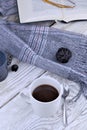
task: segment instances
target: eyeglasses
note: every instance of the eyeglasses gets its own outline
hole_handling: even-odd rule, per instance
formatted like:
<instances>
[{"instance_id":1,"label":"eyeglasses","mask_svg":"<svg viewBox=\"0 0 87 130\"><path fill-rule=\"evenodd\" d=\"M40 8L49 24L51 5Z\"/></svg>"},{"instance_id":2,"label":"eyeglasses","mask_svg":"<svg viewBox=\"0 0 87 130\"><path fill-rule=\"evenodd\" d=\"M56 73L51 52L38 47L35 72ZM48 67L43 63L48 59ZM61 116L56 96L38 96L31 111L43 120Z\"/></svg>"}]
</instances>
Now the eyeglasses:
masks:
<instances>
[{"instance_id":1,"label":"eyeglasses","mask_svg":"<svg viewBox=\"0 0 87 130\"><path fill-rule=\"evenodd\" d=\"M75 3L70 0L66 0L69 1L72 5L71 6L67 5L65 5L51 1L52 0L41 0L43 1L54 6L61 8L73 8L77 5Z\"/></svg>"}]
</instances>

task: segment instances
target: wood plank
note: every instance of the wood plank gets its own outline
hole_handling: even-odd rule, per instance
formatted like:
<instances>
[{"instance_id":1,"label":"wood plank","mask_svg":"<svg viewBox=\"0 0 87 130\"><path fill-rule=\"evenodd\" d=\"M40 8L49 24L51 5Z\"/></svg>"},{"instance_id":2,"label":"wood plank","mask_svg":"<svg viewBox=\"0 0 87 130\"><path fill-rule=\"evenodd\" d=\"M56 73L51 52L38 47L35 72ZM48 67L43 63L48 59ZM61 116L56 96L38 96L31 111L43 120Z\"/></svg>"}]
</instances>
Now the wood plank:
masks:
<instances>
[{"instance_id":1,"label":"wood plank","mask_svg":"<svg viewBox=\"0 0 87 130\"><path fill-rule=\"evenodd\" d=\"M56 28L60 29L74 32L78 33L85 34L86 31L87 33L87 21L76 21L68 23L63 22L59 22L54 25L53 27Z\"/></svg>"},{"instance_id":2,"label":"wood plank","mask_svg":"<svg viewBox=\"0 0 87 130\"><path fill-rule=\"evenodd\" d=\"M18 71L16 72L9 71L9 73L6 79L7 80L5 80L2 82L0 82L0 108L4 105L10 100L16 96L22 89L26 87L35 79L44 73L45 71L39 68L37 68L34 66L32 66L28 64L23 63L19 63L17 59L14 59L12 63L12 64L17 63L19 67Z\"/></svg>"},{"instance_id":3,"label":"wood plank","mask_svg":"<svg viewBox=\"0 0 87 130\"><path fill-rule=\"evenodd\" d=\"M26 103L20 95L20 94L17 96L0 110L0 122L3 122L1 123L0 124L0 130L40 130L38 129L43 130L47 129L48 130L48 128L53 130L60 129L58 130L63 130L64 126L63 125L63 121L62 112L63 111L59 110L57 115L55 117L51 118L40 118L34 114L32 110L32 106ZM66 128L66 130L71 130L68 128L72 128L72 130L75 130L76 128L80 130L83 130L81 129L80 128L80 124L82 121L82 124L84 119L84 124L86 124L87 114L87 102L82 95L79 100L76 102L67 104L68 122L69 124ZM69 85L70 91L70 93L68 99L71 99L78 93L79 87L77 84L68 80L66 80L54 74L48 72L41 76L45 76L44 75L50 76L56 79L60 84L65 85L65 84ZM85 126L84 125L84 130L87 130L87 127ZM79 121L80 119L80 123Z\"/></svg>"}]
</instances>

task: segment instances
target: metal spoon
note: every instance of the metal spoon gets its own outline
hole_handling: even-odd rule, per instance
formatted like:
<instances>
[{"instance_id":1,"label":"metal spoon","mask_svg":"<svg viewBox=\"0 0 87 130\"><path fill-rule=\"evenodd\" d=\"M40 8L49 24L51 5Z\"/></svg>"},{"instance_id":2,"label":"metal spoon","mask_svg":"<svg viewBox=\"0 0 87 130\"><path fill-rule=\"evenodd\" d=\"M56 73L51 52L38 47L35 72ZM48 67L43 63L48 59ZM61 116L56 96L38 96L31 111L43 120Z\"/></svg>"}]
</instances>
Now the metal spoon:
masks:
<instances>
[{"instance_id":1,"label":"metal spoon","mask_svg":"<svg viewBox=\"0 0 87 130\"><path fill-rule=\"evenodd\" d=\"M69 88L64 88L64 91L62 97L64 99L63 110L63 120L65 127L67 124L67 118L66 105L66 98L69 94L70 90L69 92Z\"/></svg>"},{"instance_id":2,"label":"metal spoon","mask_svg":"<svg viewBox=\"0 0 87 130\"><path fill-rule=\"evenodd\" d=\"M81 88L78 93L69 101L69 103L72 102L76 102L80 97L82 93L82 92Z\"/></svg>"}]
</instances>

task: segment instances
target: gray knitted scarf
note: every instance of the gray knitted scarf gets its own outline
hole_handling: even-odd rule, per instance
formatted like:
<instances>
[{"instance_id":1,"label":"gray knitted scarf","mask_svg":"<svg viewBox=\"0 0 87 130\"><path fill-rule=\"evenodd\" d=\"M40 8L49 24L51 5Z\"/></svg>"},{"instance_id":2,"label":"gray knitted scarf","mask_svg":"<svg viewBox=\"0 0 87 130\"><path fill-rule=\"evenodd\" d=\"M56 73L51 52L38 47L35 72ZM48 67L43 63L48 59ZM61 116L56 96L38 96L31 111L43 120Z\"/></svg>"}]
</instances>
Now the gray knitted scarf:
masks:
<instances>
[{"instance_id":1,"label":"gray knitted scarf","mask_svg":"<svg viewBox=\"0 0 87 130\"><path fill-rule=\"evenodd\" d=\"M0 48L9 53L20 60L20 61L29 63L30 64L34 65L43 69L54 73L70 80L72 80L80 84L81 91L82 91L85 97L87 97L87 37L83 35L69 32L47 27L48 26L43 26L39 24L38 25L33 23L34 24L22 24L13 22L9 22L1 20L0 23ZM16 0L0 0L0 10L2 15L4 16L11 15L17 13L17 9ZM60 48L66 48L71 51L72 55L68 62L66 63L60 63L56 58L56 54Z\"/></svg>"}]
</instances>

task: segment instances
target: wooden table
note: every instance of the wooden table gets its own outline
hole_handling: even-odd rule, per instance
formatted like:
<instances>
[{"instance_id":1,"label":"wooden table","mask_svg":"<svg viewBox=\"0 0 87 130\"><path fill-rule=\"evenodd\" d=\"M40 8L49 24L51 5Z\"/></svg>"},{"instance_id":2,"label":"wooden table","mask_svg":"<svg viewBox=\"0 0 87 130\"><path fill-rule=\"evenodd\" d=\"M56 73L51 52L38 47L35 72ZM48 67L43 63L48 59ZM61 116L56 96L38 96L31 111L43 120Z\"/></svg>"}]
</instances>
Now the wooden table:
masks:
<instances>
[{"instance_id":1,"label":"wooden table","mask_svg":"<svg viewBox=\"0 0 87 130\"><path fill-rule=\"evenodd\" d=\"M69 85L70 90L70 94L68 98L66 99L71 99L78 93L79 89L79 87L76 83L69 81L49 72L47 72L39 68L37 68L28 64L20 63L17 59L13 59L12 64L17 63L19 66L19 68L17 72L12 72L10 71L6 80L5 81L0 83L0 130L87 130L87 100L81 94L81 97L76 101L78 102L72 102L67 104L68 126L67 124L66 128L63 124L63 119L62 110L59 110L59 112L57 116L52 118L46 119L42 119L34 115L32 109L31 105L27 104L20 95L20 92L26 90L33 81L37 78L44 75L52 76L52 77L57 79L59 83L65 85ZM86 35L87 33L87 21L78 21L74 22L68 23L59 22L53 26L56 28L60 28L59 29L71 31L84 34Z\"/></svg>"}]
</instances>

